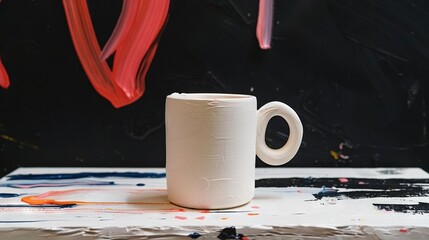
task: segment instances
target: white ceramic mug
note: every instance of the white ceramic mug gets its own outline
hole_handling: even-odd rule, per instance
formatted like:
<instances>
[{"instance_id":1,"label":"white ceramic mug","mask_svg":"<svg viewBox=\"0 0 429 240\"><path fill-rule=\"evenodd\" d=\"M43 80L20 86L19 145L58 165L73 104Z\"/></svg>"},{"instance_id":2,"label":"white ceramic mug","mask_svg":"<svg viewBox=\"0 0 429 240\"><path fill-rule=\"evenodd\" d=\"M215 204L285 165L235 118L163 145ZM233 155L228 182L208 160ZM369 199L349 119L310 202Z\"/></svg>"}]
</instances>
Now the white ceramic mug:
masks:
<instances>
[{"instance_id":1,"label":"white ceramic mug","mask_svg":"<svg viewBox=\"0 0 429 240\"><path fill-rule=\"evenodd\" d=\"M269 102L257 111L257 101L255 96L232 94L182 94L174 93L167 96L165 113L166 121L166 166L168 199L173 203L184 207L200 209L217 209L230 208L246 204L253 198L255 186L255 151L259 158L270 165L280 165L286 163L294 157L300 147L303 131L301 121L293 109L281 102ZM265 134L268 121L275 116L279 116L285 119L289 126L290 134L287 142L281 149L270 149L265 142Z\"/></svg>"}]
</instances>

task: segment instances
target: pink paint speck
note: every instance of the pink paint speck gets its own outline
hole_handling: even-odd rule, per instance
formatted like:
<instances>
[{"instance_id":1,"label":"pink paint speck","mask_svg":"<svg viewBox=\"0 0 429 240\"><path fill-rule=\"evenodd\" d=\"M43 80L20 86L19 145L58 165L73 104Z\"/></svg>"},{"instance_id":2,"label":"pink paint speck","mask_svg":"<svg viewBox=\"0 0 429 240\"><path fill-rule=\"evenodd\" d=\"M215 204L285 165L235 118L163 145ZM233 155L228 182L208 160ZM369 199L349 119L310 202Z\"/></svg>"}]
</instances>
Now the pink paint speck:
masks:
<instances>
[{"instance_id":1,"label":"pink paint speck","mask_svg":"<svg viewBox=\"0 0 429 240\"><path fill-rule=\"evenodd\" d=\"M206 218L203 216L199 216L201 217L197 217L194 219L203 220Z\"/></svg>"},{"instance_id":2,"label":"pink paint speck","mask_svg":"<svg viewBox=\"0 0 429 240\"><path fill-rule=\"evenodd\" d=\"M339 181L342 183L346 183L350 181L346 178L339 178Z\"/></svg>"},{"instance_id":3,"label":"pink paint speck","mask_svg":"<svg viewBox=\"0 0 429 240\"><path fill-rule=\"evenodd\" d=\"M187 217L183 216L175 216L175 219L183 220L187 220Z\"/></svg>"},{"instance_id":4,"label":"pink paint speck","mask_svg":"<svg viewBox=\"0 0 429 240\"><path fill-rule=\"evenodd\" d=\"M259 209L261 207L257 206L252 206L251 208L255 209Z\"/></svg>"}]
</instances>

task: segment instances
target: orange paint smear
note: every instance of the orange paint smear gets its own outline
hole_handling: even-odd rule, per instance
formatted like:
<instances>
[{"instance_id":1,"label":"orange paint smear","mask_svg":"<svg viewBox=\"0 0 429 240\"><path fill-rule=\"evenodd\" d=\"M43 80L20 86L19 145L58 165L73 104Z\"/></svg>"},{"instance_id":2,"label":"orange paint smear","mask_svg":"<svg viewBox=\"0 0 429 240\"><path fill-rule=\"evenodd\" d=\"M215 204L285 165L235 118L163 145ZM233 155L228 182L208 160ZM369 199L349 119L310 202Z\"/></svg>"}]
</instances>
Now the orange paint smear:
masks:
<instances>
[{"instance_id":1,"label":"orange paint smear","mask_svg":"<svg viewBox=\"0 0 429 240\"><path fill-rule=\"evenodd\" d=\"M117 25L103 52L102 53L94 30L86 0L63 0L64 7L69 28L75 49L82 65L90 81L97 92L111 102L114 107L121 107L129 104L140 98L143 94L145 90L145 76L154 57L159 38L159 35L166 21L169 5L169 0L124 0L122 12ZM112 69L108 66L106 59L115 52Z\"/></svg>"},{"instance_id":2,"label":"orange paint smear","mask_svg":"<svg viewBox=\"0 0 429 240\"><path fill-rule=\"evenodd\" d=\"M55 191L51 191L35 196L28 196L21 198L21 201L31 205L73 205L71 204L80 205L138 205L170 205L171 203L167 201L165 202L119 202L97 201L98 202L92 201L78 201L56 200L53 198L63 196L77 194L81 193L94 191L94 189L74 189L76 190ZM155 192L159 191L159 189L151 189L150 191Z\"/></svg>"},{"instance_id":3,"label":"orange paint smear","mask_svg":"<svg viewBox=\"0 0 429 240\"><path fill-rule=\"evenodd\" d=\"M0 86L6 89L7 88L9 87L10 83L9 77L5 68L1 60L1 57L0 59Z\"/></svg>"}]
</instances>

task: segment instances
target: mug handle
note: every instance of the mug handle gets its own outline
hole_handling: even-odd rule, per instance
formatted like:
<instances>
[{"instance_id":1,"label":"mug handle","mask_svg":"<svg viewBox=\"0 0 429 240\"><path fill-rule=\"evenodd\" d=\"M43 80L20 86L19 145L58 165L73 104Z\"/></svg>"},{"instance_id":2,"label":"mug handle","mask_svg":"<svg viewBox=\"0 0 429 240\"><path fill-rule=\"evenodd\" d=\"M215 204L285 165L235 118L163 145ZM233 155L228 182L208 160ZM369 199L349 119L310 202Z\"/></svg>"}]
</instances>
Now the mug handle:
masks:
<instances>
[{"instance_id":1,"label":"mug handle","mask_svg":"<svg viewBox=\"0 0 429 240\"><path fill-rule=\"evenodd\" d=\"M270 102L261 107L257 112L257 125L256 154L265 163L276 166L284 164L290 161L296 154L301 144L303 133L303 126L296 112L289 106L281 102L273 101L275 102ZM285 119L289 126L290 131L288 140L282 148L278 149L274 149L270 148L266 145L265 138L266 129L269 121L273 116L279 116Z\"/></svg>"}]
</instances>

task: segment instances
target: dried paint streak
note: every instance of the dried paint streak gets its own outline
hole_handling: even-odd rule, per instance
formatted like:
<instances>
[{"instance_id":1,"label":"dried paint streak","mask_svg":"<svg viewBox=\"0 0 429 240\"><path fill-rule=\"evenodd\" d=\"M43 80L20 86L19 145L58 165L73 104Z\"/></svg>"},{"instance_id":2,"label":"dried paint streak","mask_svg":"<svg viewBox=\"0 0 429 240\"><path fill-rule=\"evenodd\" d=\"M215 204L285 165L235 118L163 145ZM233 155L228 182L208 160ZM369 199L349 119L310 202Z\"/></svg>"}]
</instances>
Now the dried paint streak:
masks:
<instances>
[{"instance_id":1,"label":"dried paint streak","mask_svg":"<svg viewBox=\"0 0 429 240\"><path fill-rule=\"evenodd\" d=\"M0 193L0 198L12 198L16 197L21 196L21 194L9 193Z\"/></svg>"},{"instance_id":2,"label":"dried paint streak","mask_svg":"<svg viewBox=\"0 0 429 240\"><path fill-rule=\"evenodd\" d=\"M98 186L115 185L115 182L95 181L77 181L55 182L51 181L47 182L38 182L32 181L30 182L25 182L0 184L0 187L6 187L13 188L26 189L44 187L57 187L76 186Z\"/></svg>"},{"instance_id":3,"label":"dried paint streak","mask_svg":"<svg viewBox=\"0 0 429 240\"><path fill-rule=\"evenodd\" d=\"M164 173L142 172L83 172L81 173L70 173L48 174L21 174L11 175L7 176L9 180L53 180L66 179L70 179L91 178L89 177L98 178L118 177L121 178L165 178L166 174Z\"/></svg>"},{"instance_id":4,"label":"dried paint streak","mask_svg":"<svg viewBox=\"0 0 429 240\"><path fill-rule=\"evenodd\" d=\"M379 209L380 210L392 211L396 212L405 213L419 213L417 214L429 213L429 203L424 202L420 202L417 204L378 204L374 203L373 205Z\"/></svg>"},{"instance_id":5,"label":"dried paint streak","mask_svg":"<svg viewBox=\"0 0 429 240\"><path fill-rule=\"evenodd\" d=\"M144 93L145 87L145 76L152 61L158 44L160 33L164 26L167 16L169 5L169 0L148 0L144 1L136 0L124 0L122 11L117 26L102 53L95 33L92 23L86 0L63 0L63 2L68 24L72 38L77 54L86 73L93 86L100 94L111 102L116 107L124 106L137 100ZM107 57L115 52L112 70L106 62Z\"/></svg>"},{"instance_id":6,"label":"dried paint streak","mask_svg":"<svg viewBox=\"0 0 429 240\"><path fill-rule=\"evenodd\" d=\"M26 147L31 148L35 150L37 150L39 149L38 146L28 143L21 141L18 140L10 136L4 134L0 134L0 138L1 138L7 141L17 144L22 147Z\"/></svg>"}]
</instances>

